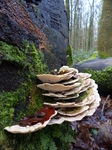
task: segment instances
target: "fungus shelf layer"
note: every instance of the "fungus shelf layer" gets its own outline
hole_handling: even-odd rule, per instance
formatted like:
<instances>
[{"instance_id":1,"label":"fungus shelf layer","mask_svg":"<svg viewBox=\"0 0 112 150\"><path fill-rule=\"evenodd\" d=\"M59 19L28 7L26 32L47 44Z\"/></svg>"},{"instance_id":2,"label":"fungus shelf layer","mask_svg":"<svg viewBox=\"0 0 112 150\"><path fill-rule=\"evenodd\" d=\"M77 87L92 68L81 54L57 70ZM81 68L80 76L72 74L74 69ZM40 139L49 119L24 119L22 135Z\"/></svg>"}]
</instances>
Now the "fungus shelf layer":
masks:
<instances>
[{"instance_id":1,"label":"fungus shelf layer","mask_svg":"<svg viewBox=\"0 0 112 150\"><path fill-rule=\"evenodd\" d=\"M7 126L9 127L5 127L5 130L9 131L7 132L15 133L19 133L23 134L32 132L36 132L36 131L41 129L45 127L49 122L51 118L55 116L57 113L57 111L52 107L46 106L42 108L37 112L35 112L34 116L28 117L26 117L22 120L20 120L18 125L12 125L11 127Z\"/></svg>"},{"instance_id":2,"label":"fungus shelf layer","mask_svg":"<svg viewBox=\"0 0 112 150\"><path fill-rule=\"evenodd\" d=\"M32 116L30 117L26 117L22 120L19 121L19 125L14 125L10 127L7 127L4 129L12 133L25 133L34 132L43 128L47 125L57 124L61 124L65 121L73 122L74 121L78 121L82 119L86 116L91 116L96 110L99 105L100 101L101 100L97 90L98 87L94 80L90 78L92 74L84 73L79 73L77 69L68 67L69 66L64 66L62 67L61 67L57 74L54 75L50 74L45 74L37 75L37 78L42 81L42 84L38 84L37 87L38 88L42 89L43 92L42 95L49 97L47 101L43 103L45 104L44 108L42 108Z\"/></svg>"},{"instance_id":3,"label":"fungus shelf layer","mask_svg":"<svg viewBox=\"0 0 112 150\"><path fill-rule=\"evenodd\" d=\"M65 121L71 121L69 122L81 120L84 117L93 115L93 114L99 105L100 101L100 97L97 90L98 87L94 80L90 78L91 76L91 74L85 73L79 73L77 69L68 67L69 66L62 66L57 74L58 75L54 75L54 79L61 75L61 77L62 81L61 79L59 82L54 81L54 83L50 83L44 82L43 84L37 85L37 87L43 89L43 94L41 94L48 97L52 97L52 100L47 100L49 101L44 102L44 105L55 107L55 108L57 111L57 115L52 118L48 124L50 125L53 124L60 124ZM70 78L63 80L63 78L62 76L66 76L64 75L69 74ZM48 79L48 75L44 75L44 79L47 78L48 82L50 79L50 75ZM53 79L53 74L52 77ZM40 78L39 79L42 81Z\"/></svg>"}]
</instances>

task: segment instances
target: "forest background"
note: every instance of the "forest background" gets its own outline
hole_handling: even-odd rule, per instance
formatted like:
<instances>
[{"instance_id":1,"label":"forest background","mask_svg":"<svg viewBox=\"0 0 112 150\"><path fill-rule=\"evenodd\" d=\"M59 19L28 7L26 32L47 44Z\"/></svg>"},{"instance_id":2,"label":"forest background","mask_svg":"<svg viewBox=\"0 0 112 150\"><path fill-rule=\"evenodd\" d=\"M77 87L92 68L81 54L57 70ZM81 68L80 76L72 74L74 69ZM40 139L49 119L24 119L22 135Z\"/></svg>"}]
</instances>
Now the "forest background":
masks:
<instances>
[{"instance_id":1,"label":"forest background","mask_svg":"<svg viewBox=\"0 0 112 150\"><path fill-rule=\"evenodd\" d=\"M69 23L69 42L73 49L74 62L78 62L88 58L89 57L94 53L96 52L97 48L98 30L100 23L101 18L103 1L99 0L65 0L65 4L68 15Z\"/></svg>"}]
</instances>

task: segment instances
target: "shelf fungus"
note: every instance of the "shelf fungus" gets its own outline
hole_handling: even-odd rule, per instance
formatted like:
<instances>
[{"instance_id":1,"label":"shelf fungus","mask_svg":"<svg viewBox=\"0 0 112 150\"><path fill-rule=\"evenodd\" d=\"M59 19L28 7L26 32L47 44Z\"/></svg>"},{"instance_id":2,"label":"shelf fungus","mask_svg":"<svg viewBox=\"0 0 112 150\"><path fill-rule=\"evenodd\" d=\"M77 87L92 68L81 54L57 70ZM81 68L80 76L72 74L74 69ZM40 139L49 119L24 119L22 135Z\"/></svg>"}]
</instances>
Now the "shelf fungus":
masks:
<instances>
[{"instance_id":1,"label":"shelf fungus","mask_svg":"<svg viewBox=\"0 0 112 150\"><path fill-rule=\"evenodd\" d=\"M7 127L4 129L12 133L25 133L34 132L45 127L46 125L59 124L63 123L65 121L73 122L74 121L78 121L82 119L86 116L91 116L96 110L99 105L100 101L101 100L97 89L98 87L94 80L90 78L92 74L84 73L79 73L77 69L68 67L69 66L65 66L61 67L57 74L58 75L49 74L45 74L37 75L37 77L42 83L37 85L38 88L42 89L43 93L41 94L43 95L51 98L47 98L46 102L44 102L44 107L42 108L32 116L30 117L26 117L22 120L20 120L18 125L14 125L10 127Z\"/></svg>"},{"instance_id":2,"label":"shelf fungus","mask_svg":"<svg viewBox=\"0 0 112 150\"><path fill-rule=\"evenodd\" d=\"M42 108L32 116L30 117L26 117L22 120L20 120L18 125L13 125L9 127L10 126L6 127L5 126L5 130L9 131L7 132L16 133L20 133L24 134L27 133L34 132L43 128L48 124L52 117L54 117L57 113L57 112L54 108L54 107L45 106Z\"/></svg>"},{"instance_id":3,"label":"shelf fungus","mask_svg":"<svg viewBox=\"0 0 112 150\"><path fill-rule=\"evenodd\" d=\"M43 94L41 94L48 97L52 97L52 99L50 99L45 102L44 101L44 105L54 107L57 112L57 115L56 115L52 118L48 124L49 125L56 124L60 124L65 121L67 121L71 122L80 120L84 117L93 115L93 114L99 105L100 101L100 97L97 90L98 87L94 80L90 78L91 76L91 74L85 73L79 73L77 69L73 68L69 68L68 66L64 66L62 67L61 67L57 75L52 75L53 82L50 81L50 75L48 78L48 75L44 75L44 81L46 80L45 78L47 78L47 82L44 82L43 81L43 78L42 80L38 74L37 78L43 82L44 83L42 84L37 85L37 87L43 90ZM67 75L68 73L70 78L63 78L61 77ZM59 77L61 76L60 80L57 80L58 76Z\"/></svg>"}]
</instances>

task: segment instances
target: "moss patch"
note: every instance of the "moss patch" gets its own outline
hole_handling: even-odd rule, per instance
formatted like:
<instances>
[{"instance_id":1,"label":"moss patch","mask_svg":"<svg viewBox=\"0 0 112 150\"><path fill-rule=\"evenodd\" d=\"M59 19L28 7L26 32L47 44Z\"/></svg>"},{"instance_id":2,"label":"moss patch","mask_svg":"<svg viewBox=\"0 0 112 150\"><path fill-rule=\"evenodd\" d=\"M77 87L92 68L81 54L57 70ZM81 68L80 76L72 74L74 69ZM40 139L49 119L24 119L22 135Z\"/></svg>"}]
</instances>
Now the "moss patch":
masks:
<instances>
[{"instance_id":1,"label":"moss patch","mask_svg":"<svg viewBox=\"0 0 112 150\"><path fill-rule=\"evenodd\" d=\"M86 52L82 50L75 51L74 54L75 52L74 57L74 63L81 63L85 62L89 60L93 60L93 59L97 58L98 54L98 53L96 50L95 52L93 48L92 50L90 50Z\"/></svg>"},{"instance_id":2,"label":"moss patch","mask_svg":"<svg viewBox=\"0 0 112 150\"><path fill-rule=\"evenodd\" d=\"M56 150L69 149L69 143L74 141L75 132L73 131L72 130L68 123L63 123L62 125L58 125L48 126L45 128L39 131L34 133L24 134L18 134L14 135L4 131L4 127L9 126L13 124L16 124L19 120L25 116L29 116L33 114L34 112L42 107L43 107L43 102L47 100L42 96L42 91L36 88L38 87L36 86L39 82L36 77L36 74L44 73L48 71L46 64L44 62L44 56L41 51L35 49L35 47L33 43L24 42L23 44L23 48L19 49L18 47L7 44L4 42L0 41L0 46L1 62L1 66L4 64L10 64L8 68L14 67L16 68L11 70L9 69L5 70L4 71L2 67L2 75L8 70L9 74L5 75L11 77L12 74L14 79L10 78L10 83L14 86L11 90L9 87L7 91L5 87L0 91L0 149L3 150L25 150L23 149L32 150ZM16 86L14 80L21 78L17 85ZM19 78L14 78L16 77L16 72L18 77Z\"/></svg>"},{"instance_id":3,"label":"moss patch","mask_svg":"<svg viewBox=\"0 0 112 150\"><path fill-rule=\"evenodd\" d=\"M104 91L105 94L107 91L107 94L111 94L112 88L112 83L111 85L112 81L112 66L110 66L105 69L101 71L95 71L87 69L84 70L84 72L87 72L93 75L92 76L91 78L95 80L95 82L99 85L99 89L101 92L102 95Z\"/></svg>"},{"instance_id":4,"label":"moss patch","mask_svg":"<svg viewBox=\"0 0 112 150\"><path fill-rule=\"evenodd\" d=\"M94 51L92 55L88 58L85 60L84 61L84 62L90 60L92 60L98 57L98 52L96 51Z\"/></svg>"},{"instance_id":5,"label":"moss patch","mask_svg":"<svg viewBox=\"0 0 112 150\"><path fill-rule=\"evenodd\" d=\"M67 55L67 65L69 66L73 64L73 51L71 46L69 45L67 49L67 53L66 51Z\"/></svg>"},{"instance_id":6,"label":"moss patch","mask_svg":"<svg viewBox=\"0 0 112 150\"><path fill-rule=\"evenodd\" d=\"M33 43L30 43L30 44L26 41L27 42L23 42L22 49L19 49L18 47L11 45L7 44L4 42L0 41L0 51L2 59L3 62L3 60L8 61L19 64L20 65L24 67L22 68L26 71L28 71L28 75L31 75L31 78L35 78L35 76L37 73L41 73L46 71L47 67L45 63L43 63L44 59L44 57L43 53L39 50L38 49L38 53Z\"/></svg>"},{"instance_id":7,"label":"moss patch","mask_svg":"<svg viewBox=\"0 0 112 150\"><path fill-rule=\"evenodd\" d=\"M22 118L27 115L30 115L43 106L43 98L41 95L41 91L36 88L37 81L36 76L36 74L45 72L47 71L47 67L45 63L43 62L44 60L44 56L41 51L37 51L33 43L24 42L23 45L23 49L19 49L18 47L11 45L8 44L4 42L0 41L0 52L1 56L0 73L1 81L0 79L1 84L0 93L0 145L1 149L8 149L8 148L10 144L10 139L7 139L7 137L4 133L4 127L9 126L16 123Z\"/></svg>"},{"instance_id":8,"label":"moss patch","mask_svg":"<svg viewBox=\"0 0 112 150\"><path fill-rule=\"evenodd\" d=\"M11 140L10 141L10 143L11 149L9 150L16 150L14 149L21 150L25 150L23 149L32 150L62 150L70 149L70 142L73 142L74 144L74 140L73 136L75 136L75 131L74 133L68 123L64 123L66 124L57 125L47 126L43 129L38 131L38 132L26 134L17 134L15 135L6 133L7 135L7 139Z\"/></svg>"},{"instance_id":9,"label":"moss patch","mask_svg":"<svg viewBox=\"0 0 112 150\"><path fill-rule=\"evenodd\" d=\"M98 53L101 59L104 59L110 57L108 53L104 51L98 51Z\"/></svg>"}]
</instances>

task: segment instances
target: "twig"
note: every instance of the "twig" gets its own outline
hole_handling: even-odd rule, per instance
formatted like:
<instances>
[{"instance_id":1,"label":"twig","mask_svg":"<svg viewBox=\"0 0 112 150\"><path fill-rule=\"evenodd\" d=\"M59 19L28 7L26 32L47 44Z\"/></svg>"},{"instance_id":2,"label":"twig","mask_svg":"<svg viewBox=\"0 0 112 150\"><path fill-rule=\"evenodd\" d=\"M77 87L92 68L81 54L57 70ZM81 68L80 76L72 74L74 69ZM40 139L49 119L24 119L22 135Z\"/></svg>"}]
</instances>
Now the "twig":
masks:
<instances>
[{"instance_id":1,"label":"twig","mask_svg":"<svg viewBox=\"0 0 112 150\"><path fill-rule=\"evenodd\" d=\"M102 109L102 113L104 110L104 108L107 102L107 101L110 97L110 96L109 94L103 104Z\"/></svg>"}]
</instances>

